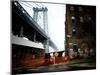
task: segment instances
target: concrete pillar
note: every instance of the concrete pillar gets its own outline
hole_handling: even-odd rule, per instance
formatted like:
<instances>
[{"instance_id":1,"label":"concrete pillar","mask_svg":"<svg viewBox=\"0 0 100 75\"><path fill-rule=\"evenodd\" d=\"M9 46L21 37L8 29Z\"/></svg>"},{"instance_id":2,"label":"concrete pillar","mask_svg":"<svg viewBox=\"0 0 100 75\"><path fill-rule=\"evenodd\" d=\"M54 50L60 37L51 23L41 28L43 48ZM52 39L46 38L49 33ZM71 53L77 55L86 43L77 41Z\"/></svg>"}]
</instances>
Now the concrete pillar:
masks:
<instances>
[{"instance_id":1,"label":"concrete pillar","mask_svg":"<svg viewBox=\"0 0 100 75\"><path fill-rule=\"evenodd\" d=\"M23 37L23 26L21 26L20 33L20 37Z\"/></svg>"},{"instance_id":2,"label":"concrete pillar","mask_svg":"<svg viewBox=\"0 0 100 75\"><path fill-rule=\"evenodd\" d=\"M48 17L47 12L48 11L46 7L41 9L43 9L43 23L45 32L48 34L48 20L47 15Z\"/></svg>"},{"instance_id":3,"label":"concrete pillar","mask_svg":"<svg viewBox=\"0 0 100 75\"><path fill-rule=\"evenodd\" d=\"M49 53L49 40L45 40L44 43L45 53Z\"/></svg>"},{"instance_id":4,"label":"concrete pillar","mask_svg":"<svg viewBox=\"0 0 100 75\"><path fill-rule=\"evenodd\" d=\"M34 32L34 39L33 37L35 43L36 41L36 32Z\"/></svg>"},{"instance_id":5,"label":"concrete pillar","mask_svg":"<svg viewBox=\"0 0 100 75\"><path fill-rule=\"evenodd\" d=\"M33 17L36 22L37 22L38 18L38 8L37 7L35 8L34 6L33 10L34 12Z\"/></svg>"}]
</instances>

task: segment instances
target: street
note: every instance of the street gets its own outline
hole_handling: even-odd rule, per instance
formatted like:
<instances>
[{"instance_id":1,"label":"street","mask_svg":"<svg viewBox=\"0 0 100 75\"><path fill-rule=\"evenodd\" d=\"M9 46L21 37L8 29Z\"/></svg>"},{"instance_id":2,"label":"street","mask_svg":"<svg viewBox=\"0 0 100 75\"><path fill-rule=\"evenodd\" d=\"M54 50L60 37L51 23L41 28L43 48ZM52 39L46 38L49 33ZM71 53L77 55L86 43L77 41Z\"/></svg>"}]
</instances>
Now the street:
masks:
<instances>
[{"instance_id":1,"label":"street","mask_svg":"<svg viewBox=\"0 0 100 75\"><path fill-rule=\"evenodd\" d=\"M92 63L93 60L87 59L83 59L79 60L75 60L63 63L55 64L47 66L43 66L35 68L28 69L24 69L16 70L15 73L18 74L24 74L27 73L25 74L30 73L38 73L51 72L55 72L68 71L82 70L85 70L96 69L96 65L93 61ZM87 60L88 60L88 61L87 62Z\"/></svg>"}]
</instances>

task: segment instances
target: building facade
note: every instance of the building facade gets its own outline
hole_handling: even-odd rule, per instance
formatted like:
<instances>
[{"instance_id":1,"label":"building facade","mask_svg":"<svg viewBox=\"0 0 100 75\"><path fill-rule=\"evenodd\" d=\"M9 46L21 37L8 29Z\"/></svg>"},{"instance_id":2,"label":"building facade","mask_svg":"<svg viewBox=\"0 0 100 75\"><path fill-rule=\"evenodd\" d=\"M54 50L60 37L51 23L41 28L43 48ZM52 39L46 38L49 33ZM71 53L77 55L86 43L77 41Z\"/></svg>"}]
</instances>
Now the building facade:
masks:
<instances>
[{"instance_id":1,"label":"building facade","mask_svg":"<svg viewBox=\"0 0 100 75\"><path fill-rule=\"evenodd\" d=\"M96 8L95 6L91 6L77 5L66 5L66 15L65 30L65 37L66 41L65 43L65 47L67 54L72 58L77 57L79 57L77 56L86 58L89 57L91 55L95 55L96 45Z\"/></svg>"}]
</instances>

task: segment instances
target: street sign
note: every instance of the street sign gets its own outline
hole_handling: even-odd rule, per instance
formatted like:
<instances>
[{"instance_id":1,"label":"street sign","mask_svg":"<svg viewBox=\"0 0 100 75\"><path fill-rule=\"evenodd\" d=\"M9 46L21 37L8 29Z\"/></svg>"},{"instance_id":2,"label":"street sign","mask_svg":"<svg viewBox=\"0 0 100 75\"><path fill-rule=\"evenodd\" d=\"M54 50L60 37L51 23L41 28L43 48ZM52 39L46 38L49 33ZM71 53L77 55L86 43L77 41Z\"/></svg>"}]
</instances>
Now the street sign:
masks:
<instances>
[{"instance_id":1,"label":"street sign","mask_svg":"<svg viewBox=\"0 0 100 75\"><path fill-rule=\"evenodd\" d=\"M59 55L56 51L54 54L55 58L56 57Z\"/></svg>"}]
</instances>

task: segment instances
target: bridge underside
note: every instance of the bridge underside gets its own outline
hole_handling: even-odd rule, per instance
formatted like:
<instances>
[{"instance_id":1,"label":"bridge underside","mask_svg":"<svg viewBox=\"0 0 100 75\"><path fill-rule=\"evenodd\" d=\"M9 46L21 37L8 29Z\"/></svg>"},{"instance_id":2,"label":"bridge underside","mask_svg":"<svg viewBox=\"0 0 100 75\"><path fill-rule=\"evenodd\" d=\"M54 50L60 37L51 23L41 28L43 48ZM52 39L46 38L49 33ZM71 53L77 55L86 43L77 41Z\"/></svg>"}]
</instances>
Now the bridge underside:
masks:
<instances>
[{"instance_id":1,"label":"bridge underside","mask_svg":"<svg viewBox=\"0 0 100 75\"><path fill-rule=\"evenodd\" d=\"M23 36L27 38L32 41L36 42L40 42L44 44L46 40L47 41L49 42L49 46L50 46L55 50L57 50L57 48L55 44L53 42L48 36L45 32L34 20L24 9L17 1L16 4L17 2L17 7L13 2L12 5L12 10L13 8L12 13L12 31L14 35L20 36L21 32L21 27L23 27L23 33L22 31Z\"/></svg>"}]
</instances>

